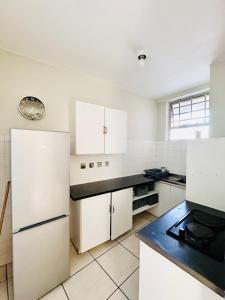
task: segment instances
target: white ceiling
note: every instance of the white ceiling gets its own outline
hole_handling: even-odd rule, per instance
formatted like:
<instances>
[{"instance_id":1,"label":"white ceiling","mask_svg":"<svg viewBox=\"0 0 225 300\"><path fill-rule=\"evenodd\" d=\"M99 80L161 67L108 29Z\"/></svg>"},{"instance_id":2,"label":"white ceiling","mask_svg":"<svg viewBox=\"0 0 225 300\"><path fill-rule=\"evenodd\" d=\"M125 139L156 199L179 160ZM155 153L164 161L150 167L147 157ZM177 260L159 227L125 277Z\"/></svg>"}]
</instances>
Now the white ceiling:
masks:
<instances>
[{"instance_id":1,"label":"white ceiling","mask_svg":"<svg viewBox=\"0 0 225 300\"><path fill-rule=\"evenodd\" d=\"M208 82L209 78L209 64L225 53L225 0L219 0L67 0L0 0L0 47L37 60L68 69L81 70L114 83L127 90L152 98L158 98L185 89ZM137 65L137 52L142 49L147 49L151 58L143 69Z\"/></svg>"}]
</instances>

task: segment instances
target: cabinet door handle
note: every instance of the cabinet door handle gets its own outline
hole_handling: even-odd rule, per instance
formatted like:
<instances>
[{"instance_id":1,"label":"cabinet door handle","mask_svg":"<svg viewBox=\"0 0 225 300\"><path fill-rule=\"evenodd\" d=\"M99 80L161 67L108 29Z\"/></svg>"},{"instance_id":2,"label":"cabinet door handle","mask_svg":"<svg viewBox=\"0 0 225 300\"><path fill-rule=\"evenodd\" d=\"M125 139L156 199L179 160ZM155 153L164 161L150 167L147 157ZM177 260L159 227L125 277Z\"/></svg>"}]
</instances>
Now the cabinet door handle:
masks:
<instances>
[{"instance_id":1,"label":"cabinet door handle","mask_svg":"<svg viewBox=\"0 0 225 300\"><path fill-rule=\"evenodd\" d=\"M112 209L112 213L114 213L115 209L113 204Z\"/></svg>"},{"instance_id":2,"label":"cabinet door handle","mask_svg":"<svg viewBox=\"0 0 225 300\"><path fill-rule=\"evenodd\" d=\"M106 126L103 126L103 134L107 134L108 130Z\"/></svg>"}]
</instances>

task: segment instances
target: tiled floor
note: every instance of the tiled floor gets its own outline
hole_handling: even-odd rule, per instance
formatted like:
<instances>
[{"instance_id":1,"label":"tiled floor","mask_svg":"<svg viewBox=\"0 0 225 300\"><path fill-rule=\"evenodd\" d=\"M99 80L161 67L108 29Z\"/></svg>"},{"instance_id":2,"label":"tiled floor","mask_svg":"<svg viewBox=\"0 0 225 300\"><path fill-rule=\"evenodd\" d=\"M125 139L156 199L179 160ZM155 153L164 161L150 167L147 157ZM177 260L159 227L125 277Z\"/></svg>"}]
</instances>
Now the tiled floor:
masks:
<instances>
[{"instance_id":1,"label":"tiled floor","mask_svg":"<svg viewBox=\"0 0 225 300\"><path fill-rule=\"evenodd\" d=\"M65 282L40 299L43 300L96 300L124 300L128 299L133 300L138 300L139 262L139 241L135 235L139 229L155 219L155 217L147 212L134 216L133 225L133 229L115 240L107 242L85 253L78 255L73 245L71 243L71 252L70 256L71 270L71 277ZM13 300L12 277L12 268L9 264L7 267L0 267L0 300Z\"/></svg>"}]
</instances>

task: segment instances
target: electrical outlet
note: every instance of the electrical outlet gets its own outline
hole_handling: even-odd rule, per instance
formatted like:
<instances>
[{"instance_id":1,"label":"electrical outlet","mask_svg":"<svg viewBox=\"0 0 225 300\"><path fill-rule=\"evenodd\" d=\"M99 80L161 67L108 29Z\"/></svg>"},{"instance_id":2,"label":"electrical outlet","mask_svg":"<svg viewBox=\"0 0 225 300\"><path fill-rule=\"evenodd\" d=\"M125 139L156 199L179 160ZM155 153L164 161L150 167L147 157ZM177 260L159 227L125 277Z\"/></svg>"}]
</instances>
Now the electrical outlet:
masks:
<instances>
[{"instance_id":1,"label":"electrical outlet","mask_svg":"<svg viewBox=\"0 0 225 300\"><path fill-rule=\"evenodd\" d=\"M94 168L94 163L92 162L89 163L89 168Z\"/></svg>"},{"instance_id":2,"label":"electrical outlet","mask_svg":"<svg viewBox=\"0 0 225 300\"><path fill-rule=\"evenodd\" d=\"M109 165L109 161L105 161L105 166L108 167Z\"/></svg>"},{"instance_id":3,"label":"electrical outlet","mask_svg":"<svg viewBox=\"0 0 225 300\"><path fill-rule=\"evenodd\" d=\"M102 167L102 162L97 162L97 167Z\"/></svg>"},{"instance_id":4,"label":"electrical outlet","mask_svg":"<svg viewBox=\"0 0 225 300\"><path fill-rule=\"evenodd\" d=\"M86 163L81 163L80 166L81 169L86 169Z\"/></svg>"}]
</instances>

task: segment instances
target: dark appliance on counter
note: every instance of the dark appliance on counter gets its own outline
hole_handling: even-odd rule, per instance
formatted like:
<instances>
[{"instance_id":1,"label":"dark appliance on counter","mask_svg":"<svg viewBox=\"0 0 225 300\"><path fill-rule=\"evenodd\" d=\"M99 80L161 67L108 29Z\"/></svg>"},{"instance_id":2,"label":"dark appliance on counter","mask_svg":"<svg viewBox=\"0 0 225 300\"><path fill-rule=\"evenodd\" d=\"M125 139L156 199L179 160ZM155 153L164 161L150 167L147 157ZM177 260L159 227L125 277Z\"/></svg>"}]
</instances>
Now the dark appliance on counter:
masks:
<instances>
[{"instance_id":1,"label":"dark appliance on counter","mask_svg":"<svg viewBox=\"0 0 225 300\"><path fill-rule=\"evenodd\" d=\"M167 230L167 234L175 238L184 242L202 252L219 261L225 261L225 219L206 212L200 210L194 209L185 216L171 227Z\"/></svg>"},{"instance_id":2,"label":"dark appliance on counter","mask_svg":"<svg viewBox=\"0 0 225 300\"><path fill-rule=\"evenodd\" d=\"M169 171L164 168L159 169L157 168L152 168L154 169L150 169L144 170L145 174L145 177L151 178L155 180L160 180L168 176L169 176Z\"/></svg>"}]
</instances>

